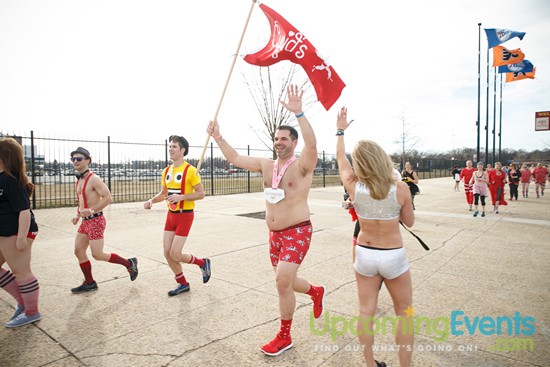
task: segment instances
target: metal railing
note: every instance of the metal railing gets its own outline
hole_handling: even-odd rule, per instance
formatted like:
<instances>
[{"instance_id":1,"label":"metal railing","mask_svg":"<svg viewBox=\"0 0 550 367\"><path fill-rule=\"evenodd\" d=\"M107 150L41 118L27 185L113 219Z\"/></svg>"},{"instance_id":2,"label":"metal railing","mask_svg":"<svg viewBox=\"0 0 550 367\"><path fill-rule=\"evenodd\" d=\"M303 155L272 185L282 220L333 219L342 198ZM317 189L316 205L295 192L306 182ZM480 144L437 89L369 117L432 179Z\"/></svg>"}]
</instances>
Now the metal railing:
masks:
<instances>
[{"instance_id":1,"label":"metal railing","mask_svg":"<svg viewBox=\"0 0 550 367\"><path fill-rule=\"evenodd\" d=\"M32 130L29 135L0 133L0 136L11 136L17 139L24 148L28 176L36 187L31 200L33 209L55 207L76 206L74 170L69 160L70 152L81 146L89 150L93 158L89 168L102 178L110 189L114 202L126 202L145 201L158 193L161 189L161 177L163 169L169 164L167 139L162 143L126 142L113 140L108 135L105 140L75 139L38 136ZM206 195L223 195L241 193L259 192L264 189L261 175L234 167L224 158L218 147L211 143L208 147L200 171L202 182ZM340 186L341 182L339 178L335 155L321 151L319 155L318 163L314 173L312 187ZM451 161L425 159L416 166L420 179L451 176ZM253 149L248 145L246 148L236 148L238 154L271 158L272 152L266 149ZM186 160L196 167L203 147L191 146Z\"/></svg>"}]
</instances>

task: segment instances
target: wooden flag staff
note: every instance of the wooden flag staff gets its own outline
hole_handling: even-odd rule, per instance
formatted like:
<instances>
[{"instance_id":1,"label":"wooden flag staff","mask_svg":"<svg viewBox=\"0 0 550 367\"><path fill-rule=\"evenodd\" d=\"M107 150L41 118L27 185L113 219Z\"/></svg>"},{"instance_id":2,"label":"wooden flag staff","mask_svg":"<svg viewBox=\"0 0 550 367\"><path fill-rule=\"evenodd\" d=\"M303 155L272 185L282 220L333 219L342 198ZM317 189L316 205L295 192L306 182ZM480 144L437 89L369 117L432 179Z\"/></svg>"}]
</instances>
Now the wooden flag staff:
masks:
<instances>
[{"instance_id":1,"label":"wooden flag staff","mask_svg":"<svg viewBox=\"0 0 550 367\"><path fill-rule=\"evenodd\" d=\"M252 4L249 11L248 16L245 23L244 28L239 41L236 52L235 52L231 66L219 103L213 119L214 122L217 119L223 100L225 94L229 83L230 78L232 74L239 52L249 21L251 17L252 13L256 0L252 0ZM210 135L208 135L205 143L198 163L196 168L198 173L200 172L200 168L204 159L204 156L210 139Z\"/></svg>"}]
</instances>

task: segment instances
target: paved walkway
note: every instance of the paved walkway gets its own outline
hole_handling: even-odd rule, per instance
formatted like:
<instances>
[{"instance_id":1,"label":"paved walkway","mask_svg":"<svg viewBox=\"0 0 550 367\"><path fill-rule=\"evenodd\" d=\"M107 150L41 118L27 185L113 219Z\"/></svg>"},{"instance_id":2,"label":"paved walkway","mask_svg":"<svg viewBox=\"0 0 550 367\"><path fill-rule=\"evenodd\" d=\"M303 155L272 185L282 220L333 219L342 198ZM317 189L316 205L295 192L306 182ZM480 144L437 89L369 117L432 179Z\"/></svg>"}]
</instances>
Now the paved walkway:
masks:
<instances>
[{"instance_id":1,"label":"paved walkway","mask_svg":"<svg viewBox=\"0 0 550 367\"><path fill-rule=\"evenodd\" d=\"M116 204L107 209L106 251L113 251L125 257L138 256L140 275L133 284L122 266L92 261L94 274L99 286L98 292L74 295L69 290L81 282L82 275L72 251L75 229L69 222L75 208L39 210L35 212L41 229L33 250L33 271L40 281L42 321L17 329L0 329L0 367L134 366L152 367L161 366L314 366L339 367L364 365L359 342L353 331L343 329L357 313L357 291L351 261L351 236L353 225L347 212L341 208L342 187L312 189L309 201L315 233L311 248L298 274L314 283L327 285L326 316L310 324L311 301L307 296L299 295L293 326L294 348L275 358L265 357L258 347L273 337L278 329L278 300L268 256L267 231L263 220L240 215L264 210L264 200L259 193L209 197L198 203L195 223L185 249L200 257L207 256L212 259L213 276L209 283L203 286L198 267L186 265L184 270L191 285L191 292L170 298L165 293L174 286L173 276L163 257L161 242L166 207L157 204L151 211L143 211L141 203ZM427 253L409 233L403 233L413 279L415 316L424 318L415 338L414 366L548 366L550 359L550 245L549 197L521 199L484 218L473 218L466 205L463 192L454 193L451 178L423 180L420 185L422 192L416 199L416 223L413 229L432 249ZM390 366L398 366L396 354L392 349L393 337L390 330L376 335L376 342L381 351L374 354ZM0 292L0 320L7 320L13 311L14 301L4 292ZM383 286L379 300L378 315L392 317L393 311L387 290ZM520 351L530 345L534 344L534 351ZM453 314L456 323L449 324Z\"/></svg>"}]
</instances>

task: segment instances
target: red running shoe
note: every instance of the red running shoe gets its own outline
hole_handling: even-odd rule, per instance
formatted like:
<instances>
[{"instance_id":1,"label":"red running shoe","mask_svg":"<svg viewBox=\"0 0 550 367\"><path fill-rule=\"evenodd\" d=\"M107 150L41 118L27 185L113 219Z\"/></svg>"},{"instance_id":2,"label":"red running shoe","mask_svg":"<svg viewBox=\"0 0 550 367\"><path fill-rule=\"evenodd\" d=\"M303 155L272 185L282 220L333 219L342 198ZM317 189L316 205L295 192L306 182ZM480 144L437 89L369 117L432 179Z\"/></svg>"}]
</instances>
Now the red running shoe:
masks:
<instances>
[{"instance_id":1,"label":"red running shoe","mask_svg":"<svg viewBox=\"0 0 550 367\"><path fill-rule=\"evenodd\" d=\"M316 296L312 297L311 297L313 301L313 308L314 316L315 318L319 318L323 313L324 309L324 298L326 291L325 285L321 285L318 292Z\"/></svg>"},{"instance_id":2,"label":"red running shoe","mask_svg":"<svg viewBox=\"0 0 550 367\"><path fill-rule=\"evenodd\" d=\"M283 338L278 335L271 341L260 348L263 353L270 356L277 356L281 354L287 350L293 347L293 345L291 337L287 338Z\"/></svg>"}]
</instances>

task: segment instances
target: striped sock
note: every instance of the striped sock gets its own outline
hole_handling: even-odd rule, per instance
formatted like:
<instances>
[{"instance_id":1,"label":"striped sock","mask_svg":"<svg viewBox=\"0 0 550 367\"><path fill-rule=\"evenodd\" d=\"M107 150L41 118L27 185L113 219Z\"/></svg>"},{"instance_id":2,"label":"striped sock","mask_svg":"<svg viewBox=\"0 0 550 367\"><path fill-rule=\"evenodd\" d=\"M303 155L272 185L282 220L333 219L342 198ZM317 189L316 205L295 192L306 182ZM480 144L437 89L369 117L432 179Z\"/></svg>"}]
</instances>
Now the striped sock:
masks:
<instances>
[{"instance_id":1,"label":"striped sock","mask_svg":"<svg viewBox=\"0 0 550 367\"><path fill-rule=\"evenodd\" d=\"M175 277L176 282L184 285L188 285L188 281L187 283L185 276L184 277L183 273L178 273L180 274L176 274Z\"/></svg>"},{"instance_id":2,"label":"striped sock","mask_svg":"<svg viewBox=\"0 0 550 367\"><path fill-rule=\"evenodd\" d=\"M39 285L38 280L33 275L32 277L24 281L19 284L19 288L23 301L25 308L25 313L27 316L31 316L35 315L38 311Z\"/></svg>"},{"instance_id":3,"label":"striped sock","mask_svg":"<svg viewBox=\"0 0 550 367\"><path fill-rule=\"evenodd\" d=\"M0 268L0 286L8 293L17 301L18 305L23 305L23 299L19 290L19 288L16 282L14 282L15 276L10 271Z\"/></svg>"},{"instance_id":4,"label":"striped sock","mask_svg":"<svg viewBox=\"0 0 550 367\"><path fill-rule=\"evenodd\" d=\"M191 255L190 265L191 264L195 264L199 266L200 267L204 266L206 260L197 258L193 255Z\"/></svg>"}]
</instances>

